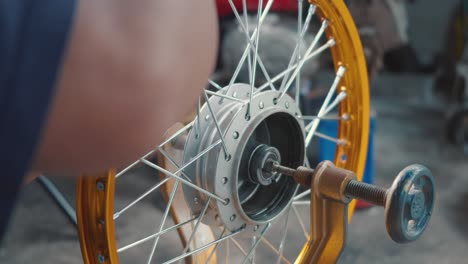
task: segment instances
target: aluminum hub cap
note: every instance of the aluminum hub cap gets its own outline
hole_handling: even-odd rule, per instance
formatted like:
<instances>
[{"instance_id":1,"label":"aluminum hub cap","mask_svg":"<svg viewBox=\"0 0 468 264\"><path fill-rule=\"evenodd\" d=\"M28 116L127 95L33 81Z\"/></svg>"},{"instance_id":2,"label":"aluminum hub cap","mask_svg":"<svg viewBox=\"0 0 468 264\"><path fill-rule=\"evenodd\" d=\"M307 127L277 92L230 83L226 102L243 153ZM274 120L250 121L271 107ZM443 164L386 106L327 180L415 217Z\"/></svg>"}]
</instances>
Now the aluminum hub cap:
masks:
<instances>
[{"instance_id":1,"label":"aluminum hub cap","mask_svg":"<svg viewBox=\"0 0 468 264\"><path fill-rule=\"evenodd\" d=\"M202 157L185 169L185 175L189 175L191 181L204 189L226 199L224 203L214 199L192 188L184 186L184 195L193 214L198 215L203 211L206 202L210 202L203 219L204 223L211 225L224 225L228 230L233 231L243 227L254 232L262 225L272 221L282 213L291 202L298 186L292 178L270 173L263 169L269 161L276 161L285 166L292 167L303 165L305 155L303 122L297 118L301 113L293 99L286 94L278 101L279 92L274 91L254 92L249 116L247 116L250 85L244 84L234 84L226 95L241 100L237 101L213 95L206 104L200 109L199 120L195 120L193 129L189 132L184 151L184 165L201 154ZM225 93L223 89L219 94Z\"/></svg>"}]
</instances>

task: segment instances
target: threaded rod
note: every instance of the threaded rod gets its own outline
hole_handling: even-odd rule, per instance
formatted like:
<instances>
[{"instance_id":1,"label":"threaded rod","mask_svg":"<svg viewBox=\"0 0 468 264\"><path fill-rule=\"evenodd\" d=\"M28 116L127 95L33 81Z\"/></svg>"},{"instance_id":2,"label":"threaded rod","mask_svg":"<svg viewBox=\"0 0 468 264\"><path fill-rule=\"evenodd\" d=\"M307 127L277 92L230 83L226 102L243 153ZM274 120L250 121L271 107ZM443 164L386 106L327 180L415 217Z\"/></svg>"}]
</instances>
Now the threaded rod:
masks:
<instances>
[{"instance_id":1,"label":"threaded rod","mask_svg":"<svg viewBox=\"0 0 468 264\"><path fill-rule=\"evenodd\" d=\"M373 185L353 180L348 183L345 191L345 195L351 197L366 201L380 206L385 206L386 194L386 189Z\"/></svg>"},{"instance_id":2,"label":"threaded rod","mask_svg":"<svg viewBox=\"0 0 468 264\"><path fill-rule=\"evenodd\" d=\"M292 169L288 167L282 166L277 162L272 162L269 167L265 168L267 171L276 172L280 173L287 176L293 176L296 171L295 169Z\"/></svg>"}]
</instances>

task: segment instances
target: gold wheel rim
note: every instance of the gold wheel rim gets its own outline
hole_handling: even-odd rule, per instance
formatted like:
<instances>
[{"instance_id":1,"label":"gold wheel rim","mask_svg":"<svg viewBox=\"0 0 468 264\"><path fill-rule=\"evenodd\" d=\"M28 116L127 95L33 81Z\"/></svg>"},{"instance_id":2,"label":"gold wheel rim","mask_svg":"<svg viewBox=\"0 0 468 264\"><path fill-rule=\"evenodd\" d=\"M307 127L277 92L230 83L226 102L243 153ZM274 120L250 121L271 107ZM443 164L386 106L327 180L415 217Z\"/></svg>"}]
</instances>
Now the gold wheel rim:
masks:
<instances>
[{"instance_id":1,"label":"gold wheel rim","mask_svg":"<svg viewBox=\"0 0 468 264\"><path fill-rule=\"evenodd\" d=\"M340 105L339 111L341 116L346 113L350 115L350 120L345 122L339 122L339 128L338 132L339 138L347 138L350 144L346 145L341 145L337 147L335 158L335 164L339 167L347 169L355 172L359 180L362 180L366 163L369 132L370 115L369 88L366 64L361 42L353 20L344 2L339 0L310 0L311 3L317 6L317 12L320 17L329 21L330 25L327 29L326 33L329 38L335 37L336 45L331 48L335 69L343 65L346 69L346 73L341 81L339 91L346 91L348 96ZM349 206L349 219L351 219L355 206L355 200ZM347 158L345 162L341 158L344 154Z\"/></svg>"}]
</instances>

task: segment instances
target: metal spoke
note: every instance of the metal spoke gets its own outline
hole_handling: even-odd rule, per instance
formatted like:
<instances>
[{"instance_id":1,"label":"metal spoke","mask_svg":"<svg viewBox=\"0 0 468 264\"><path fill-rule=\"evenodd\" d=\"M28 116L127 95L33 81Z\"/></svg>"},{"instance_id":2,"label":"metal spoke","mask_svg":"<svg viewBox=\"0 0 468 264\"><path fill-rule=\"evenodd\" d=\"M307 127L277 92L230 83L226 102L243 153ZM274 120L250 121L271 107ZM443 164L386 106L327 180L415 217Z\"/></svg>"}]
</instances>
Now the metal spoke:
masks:
<instances>
[{"instance_id":1,"label":"metal spoke","mask_svg":"<svg viewBox=\"0 0 468 264\"><path fill-rule=\"evenodd\" d=\"M196 189L204 192L209 193L210 197L215 197L214 195L203 189L193 184L190 179L187 180L175 175L181 173L185 177L189 177L182 171L187 167L197 160L202 156L218 145L220 143L216 143L201 152L190 161L183 166L179 168L176 162L171 159L165 152L163 149L160 149L161 153L172 162L173 165L178 169L176 172L172 173L162 168L157 165L146 160L142 158L141 162L147 165L160 171L168 176L171 176ZM171 178L166 178L151 188L139 197L124 208L118 212L114 214L114 219L116 219L124 212L150 194L156 190L163 184ZM223 203L225 202L223 198L219 198Z\"/></svg>"},{"instance_id":2,"label":"metal spoke","mask_svg":"<svg viewBox=\"0 0 468 264\"><path fill-rule=\"evenodd\" d=\"M310 205L310 200L307 200L303 201L294 201L293 204L296 205Z\"/></svg>"},{"instance_id":3,"label":"metal spoke","mask_svg":"<svg viewBox=\"0 0 468 264\"><path fill-rule=\"evenodd\" d=\"M260 32L259 21L262 11L262 8L263 0L259 0L257 14L257 21L256 30L257 32L254 45L255 50L253 60L251 82L250 84L251 88L249 96L249 102L247 106L247 111L246 118L250 118L250 112L252 101L254 91L255 81L256 75L257 61L259 57L258 51L259 41Z\"/></svg>"},{"instance_id":4,"label":"metal spoke","mask_svg":"<svg viewBox=\"0 0 468 264\"><path fill-rule=\"evenodd\" d=\"M324 20L320 29L309 47L305 53L304 57L308 57L306 56L310 55L313 50L324 33L326 28L327 28L329 23L328 20ZM299 72L302 68L305 63L305 58L304 59L300 61L298 66L293 73L283 89L278 99L278 101L281 99L288 90L294 80L294 79Z\"/></svg>"},{"instance_id":5,"label":"metal spoke","mask_svg":"<svg viewBox=\"0 0 468 264\"><path fill-rule=\"evenodd\" d=\"M217 243L213 248L210 253L207 259L206 263L208 264L216 251L218 246L219 246L220 243ZM227 229L225 228L224 228L220 235L218 239L221 239L224 235Z\"/></svg>"},{"instance_id":6,"label":"metal spoke","mask_svg":"<svg viewBox=\"0 0 468 264\"><path fill-rule=\"evenodd\" d=\"M242 55L236 68L225 92L226 95L228 91L229 91L236 79L245 60L247 58L248 52L250 52L251 47L251 43L255 38L257 32L255 29L251 37L249 42ZM266 5L264 9L264 11L261 17L260 18L260 25L262 24L272 5L274 1L275 0L269 0Z\"/></svg>"},{"instance_id":7,"label":"metal spoke","mask_svg":"<svg viewBox=\"0 0 468 264\"><path fill-rule=\"evenodd\" d=\"M213 245L217 244L238 234L243 231L243 229L239 229L239 230L234 232L230 234L220 238L216 240L206 244L195 250L189 252L185 254L181 255L166 262L163 263L165 264L169 264L175 262L188 256L190 256L199 252L205 250Z\"/></svg>"},{"instance_id":8,"label":"metal spoke","mask_svg":"<svg viewBox=\"0 0 468 264\"><path fill-rule=\"evenodd\" d=\"M186 243L187 244L183 251L182 250L182 254L186 253L189 249L190 248L190 244L192 241L194 237L199 225L207 210L209 206L210 200L211 202L211 197L209 197L207 202L205 206L202 210L194 227L192 228L192 232L189 238Z\"/></svg>"},{"instance_id":9,"label":"metal spoke","mask_svg":"<svg viewBox=\"0 0 468 264\"><path fill-rule=\"evenodd\" d=\"M130 244L120 248L116 251L119 253L126 250L136 246L145 242L149 240L157 237L167 233L171 231L181 227L194 221L198 218L194 217L184 222L177 224L166 229L146 237Z\"/></svg>"},{"instance_id":10,"label":"metal spoke","mask_svg":"<svg viewBox=\"0 0 468 264\"><path fill-rule=\"evenodd\" d=\"M177 192L177 190L179 186L180 181L178 180L177 180L174 185L171 193L170 198L167 204L164 214L163 219L159 227L159 231L157 232L161 232L164 227L166 221L170 211L171 206ZM155 238L155 239L150 255L147 263L150 264L154 255L155 251L159 241L160 236L159 236Z\"/></svg>"},{"instance_id":11,"label":"metal spoke","mask_svg":"<svg viewBox=\"0 0 468 264\"><path fill-rule=\"evenodd\" d=\"M120 217L122 213L123 213L140 201L147 196L167 182L167 181L172 178L167 177L157 184L155 185L143 194L141 195L118 212L114 213L114 217L113 215L114 220Z\"/></svg>"},{"instance_id":12,"label":"metal spoke","mask_svg":"<svg viewBox=\"0 0 468 264\"><path fill-rule=\"evenodd\" d=\"M159 145L157 146L161 148L165 145L170 142L177 137L189 129L193 127L195 120L192 121L176 132L174 134ZM142 157L145 158L147 157Z\"/></svg>"},{"instance_id":13,"label":"metal spoke","mask_svg":"<svg viewBox=\"0 0 468 264\"><path fill-rule=\"evenodd\" d=\"M327 106L325 110L319 115L315 116L312 116L308 118L303 118L301 119L314 121L317 120L340 120L347 121L351 118L348 114L344 114L340 117L331 117L327 118L326 115L330 113L337 105L347 97L347 93L343 91L344 92L340 92L333 102ZM311 122L305 126L305 131L307 132L316 124L313 122ZM302 117L297 117L300 118Z\"/></svg>"},{"instance_id":14,"label":"metal spoke","mask_svg":"<svg viewBox=\"0 0 468 264\"><path fill-rule=\"evenodd\" d=\"M244 256L247 256L247 253L242 247L239 243L238 241L233 238L229 239L232 241L241 252L241 254L242 252Z\"/></svg>"},{"instance_id":15,"label":"metal spoke","mask_svg":"<svg viewBox=\"0 0 468 264\"><path fill-rule=\"evenodd\" d=\"M249 26L248 18L247 13L247 5L246 0L242 0L243 8L243 14L245 23L246 31L248 32L250 31ZM249 51L247 60L248 62L248 66L249 80L251 79L252 75L252 65L251 56L251 52ZM248 36L248 38L246 40L246 45L248 45L250 41L250 36ZM248 33L247 35L249 35Z\"/></svg>"},{"instance_id":16,"label":"metal spoke","mask_svg":"<svg viewBox=\"0 0 468 264\"><path fill-rule=\"evenodd\" d=\"M224 136L220 128L219 123L213 111L206 92L205 90L204 95L205 99L210 113L214 121L214 123L218 133L221 140L221 141L225 156L226 159L228 159L229 155L225 141Z\"/></svg>"},{"instance_id":17,"label":"metal spoke","mask_svg":"<svg viewBox=\"0 0 468 264\"><path fill-rule=\"evenodd\" d=\"M282 259L286 260L289 263L284 257L283 254L284 249L284 245L287 235L288 228L289 216L291 212L292 207L293 205L291 204L293 203L289 204L289 208L287 210L285 222L283 227L280 232L284 232L281 239L279 247L279 256L277 262L277 264L279 264Z\"/></svg>"},{"instance_id":18,"label":"metal spoke","mask_svg":"<svg viewBox=\"0 0 468 264\"><path fill-rule=\"evenodd\" d=\"M270 248L274 253L275 251L275 254L279 255L280 253L267 238L263 237L262 239L262 243L263 243L269 247L267 248ZM279 259L279 261L282 260L284 260L282 261L288 264L290 264L292 263L283 256L282 256Z\"/></svg>"},{"instance_id":19,"label":"metal spoke","mask_svg":"<svg viewBox=\"0 0 468 264\"><path fill-rule=\"evenodd\" d=\"M317 132L315 132L315 135L320 138L336 143L338 145L346 145L348 142L346 140L342 139L338 139L321 133Z\"/></svg>"},{"instance_id":20,"label":"metal spoke","mask_svg":"<svg viewBox=\"0 0 468 264\"><path fill-rule=\"evenodd\" d=\"M118 172L115 176L115 178L118 178L119 177L135 166L139 163L139 160L136 161L132 163L132 164L128 166L124 169ZM150 154L154 153L154 151L156 150L153 150L148 153Z\"/></svg>"},{"instance_id":21,"label":"metal spoke","mask_svg":"<svg viewBox=\"0 0 468 264\"><path fill-rule=\"evenodd\" d=\"M343 91L339 93L335 99L324 111L324 113L328 113L332 111L337 105L347 97L347 93L344 91Z\"/></svg>"},{"instance_id":22,"label":"metal spoke","mask_svg":"<svg viewBox=\"0 0 468 264\"><path fill-rule=\"evenodd\" d=\"M180 169L179 166L175 160L171 157L170 156L164 149L160 148L159 149L160 153L167 159L168 159L171 164L178 169ZM182 171L181 172L181 176L182 174L185 178L187 180L191 182L193 181Z\"/></svg>"},{"instance_id":23,"label":"metal spoke","mask_svg":"<svg viewBox=\"0 0 468 264\"><path fill-rule=\"evenodd\" d=\"M334 39L330 39L324 44L313 52L303 58L303 61L306 62L311 59L322 53L325 50L335 45L336 43ZM297 62L296 64L292 65L282 72L280 73L270 81L275 82L290 72L296 69L299 65ZM262 85L257 89L257 93L263 90L271 84L267 81L266 83Z\"/></svg>"},{"instance_id":24,"label":"metal spoke","mask_svg":"<svg viewBox=\"0 0 468 264\"><path fill-rule=\"evenodd\" d=\"M298 23L297 27L298 39L297 47L298 45L299 55L296 61L300 61L302 58L300 51L302 44L301 34L303 25L302 24L303 1L302 0L298 0ZM299 72L296 77L296 84L295 82L296 88L295 101L299 106L300 102L300 95L301 83L300 81L301 77L301 73ZM313 5L309 6L312 7L312 6Z\"/></svg>"},{"instance_id":25,"label":"metal spoke","mask_svg":"<svg viewBox=\"0 0 468 264\"><path fill-rule=\"evenodd\" d=\"M314 5L310 5L308 11L305 22L302 28L301 22L302 24L302 7L299 7L298 24L298 30L299 34L298 41L293 51L292 55L288 64L288 68L291 67L294 62L300 62L300 45L307 31L312 17L316 10L316 6ZM280 88L281 91L283 89L289 76L290 75L285 75L283 79ZM301 4L302 6L302 0L298 0Z\"/></svg>"},{"instance_id":26,"label":"metal spoke","mask_svg":"<svg viewBox=\"0 0 468 264\"><path fill-rule=\"evenodd\" d=\"M115 178L117 178L119 177L128 171L135 166L141 161L139 160L136 161L131 164L132 165L127 166L127 167L116 174ZM149 156L155 152L157 150L155 149L152 150L143 156L143 158L145 158Z\"/></svg>"},{"instance_id":27,"label":"metal spoke","mask_svg":"<svg viewBox=\"0 0 468 264\"><path fill-rule=\"evenodd\" d=\"M346 70L346 68L342 66L340 66L337 71L336 76L330 89L317 115L320 116L325 115L330 101L335 93L338 86ZM320 119L317 119L313 121L310 129L308 133L307 134L305 142L306 142L306 147L308 147L310 143L312 138L316 131L320 122Z\"/></svg>"},{"instance_id":28,"label":"metal spoke","mask_svg":"<svg viewBox=\"0 0 468 264\"><path fill-rule=\"evenodd\" d=\"M304 223L301 218L295 206L293 205L292 207L295 215L302 229L306 239L307 240L309 239L309 235L306 228Z\"/></svg>"},{"instance_id":29,"label":"metal spoke","mask_svg":"<svg viewBox=\"0 0 468 264\"><path fill-rule=\"evenodd\" d=\"M210 84L214 87L219 90L220 90L224 89L218 84L212 80L210 79L208 79L209 84Z\"/></svg>"},{"instance_id":30,"label":"metal spoke","mask_svg":"<svg viewBox=\"0 0 468 264\"><path fill-rule=\"evenodd\" d=\"M271 224L272 223L267 223L265 227L261 232L259 237L249 251L246 257L242 263L243 264L247 263L247 262L254 253L256 248L259 244L259 243L266 233L269 228L270 228Z\"/></svg>"},{"instance_id":31,"label":"metal spoke","mask_svg":"<svg viewBox=\"0 0 468 264\"><path fill-rule=\"evenodd\" d=\"M255 80L256 68L257 62L265 77L270 84L271 90L277 90L272 82L270 82L271 79L262 60L258 55L258 39L260 32L260 27L262 23L260 21L263 16L261 8L263 4L263 0L259 0L262 1L258 3L257 22L256 29L254 30L255 36L255 38L253 34L250 38L248 30L244 25L241 18L234 5L232 1L233 0L229 0L230 5L237 20L242 30L246 36L247 41L249 42L247 48L250 49L249 54L250 52L254 53L253 72L250 76L251 80ZM263 13L268 11L267 6Z\"/></svg>"},{"instance_id":32,"label":"metal spoke","mask_svg":"<svg viewBox=\"0 0 468 264\"><path fill-rule=\"evenodd\" d=\"M194 123L194 121L192 121L182 128L176 132L170 137L159 145L158 148L160 148L174 139L184 132L192 127ZM156 151L156 149L153 149L138 160L134 162L130 165L125 168L118 173L117 173L115 177L117 178L119 177L129 170L135 166L139 163L140 163L141 159L145 159Z\"/></svg>"},{"instance_id":33,"label":"metal spoke","mask_svg":"<svg viewBox=\"0 0 468 264\"><path fill-rule=\"evenodd\" d=\"M311 192L311 190L309 189L305 191L300 194L299 194L295 196L293 201L296 201L310 194Z\"/></svg>"},{"instance_id":34,"label":"metal spoke","mask_svg":"<svg viewBox=\"0 0 468 264\"><path fill-rule=\"evenodd\" d=\"M250 263L253 264L255 263L255 255L256 251L255 249L251 255L250 259ZM255 246L257 242L255 241L257 241L256 236L252 236L252 247L256 247Z\"/></svg>"},{"instance_id":35,"label":"metal spoke","mask_svg":"<svg viewBox=\"0 0 468 264\"><path fill-rule=\"evenodd\" d=\"M304 120L313 120L317 119L324 120L343 120L343 118L338 116L321 116L323 117L315 116L298 116L297 118Z\"/></svg>"},{"instance_id":36,"label":"metal spoke","mask_svg":"<svg viewBox=\"0 0 468 264\"><path fill-rule=\"evenodd\" d=\"M184 184L197 190L223 203L223 204L227 204L226 203L225 199L222 198L186 180L176 175L176 174L195 161L196 160L195 158L186 164L177 171L174 173L170 172L163 168L147 160L143 159L140 161L151 167L168 176L175 178L180 181ZM206 149L202 152L197 155L197 157L199 157L203 155L213 148L221 143L221 140L218 140L217 142Z\"/></svg>"},{"instance_id":37,"label":"metal spoke","mask_svg":"<svg viewBox=\"0 0 468 264\"><path fill-rule=\"evenodd\" d=\"M249 102L246 100L244 100L234 97L223 94L218 93L206 90L206 93L212 95L212 96L216 96L227 99L237 102L241 103L243 104Z\"/></svg>"},{"instance_id":38,"label":"metal spoke","mask_svg":"<svg viewBox=\"0 0 468 264\"><path fill-rule=\"evenodd\" d=\"M200 121L200 117L201 103L201 99L199 95L197 103L197 110L196 119L197 125L195 126L196 128L196 133L195 137L198 138L200 135L200 126L201 128Z\"/></svg>"}]
</instances>

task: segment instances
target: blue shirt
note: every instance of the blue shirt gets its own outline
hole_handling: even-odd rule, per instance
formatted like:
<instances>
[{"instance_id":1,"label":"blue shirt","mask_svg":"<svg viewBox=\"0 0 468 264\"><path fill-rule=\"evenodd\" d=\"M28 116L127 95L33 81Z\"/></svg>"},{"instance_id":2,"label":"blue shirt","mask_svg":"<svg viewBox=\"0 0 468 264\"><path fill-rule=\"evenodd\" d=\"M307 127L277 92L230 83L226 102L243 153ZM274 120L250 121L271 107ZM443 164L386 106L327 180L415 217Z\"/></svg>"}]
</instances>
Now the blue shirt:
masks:
<instances>
[{"instance_id":1,"label":"blue shirt","mask_svg":"<svg viewBox=\"0 0 468 264\"><path fill-rule=\"evenodd\" d=\"M19 189L25 174L28 170L41 134L46 119L49 106L54 93L54 88L62 61L73 19L75 5L74 0L0 0L0 241L3 236Z\"/></svg>"}]
</instances>

